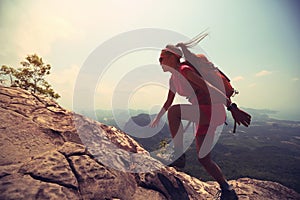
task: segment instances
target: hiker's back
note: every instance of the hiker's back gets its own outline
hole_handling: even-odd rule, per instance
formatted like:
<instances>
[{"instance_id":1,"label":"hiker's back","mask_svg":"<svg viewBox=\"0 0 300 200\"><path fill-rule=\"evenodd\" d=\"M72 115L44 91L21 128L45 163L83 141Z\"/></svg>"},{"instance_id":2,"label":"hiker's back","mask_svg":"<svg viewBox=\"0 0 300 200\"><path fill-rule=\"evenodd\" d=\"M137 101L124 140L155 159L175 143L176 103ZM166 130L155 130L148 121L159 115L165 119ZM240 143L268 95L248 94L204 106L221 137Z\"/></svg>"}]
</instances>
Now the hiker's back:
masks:
<instances>
[{"instance_id":1,"label":"hiker's back","mask_svg":"<svg viewBox=\"0 0 300 200\"><path fill-rule=\"evenodd\" d=\"M205 80L217 88L228 97L230 97L234 94L234 90L230 82L230 80L221 70L214 66L214 64L208 60L206 56L203 54L197 54L197 60L198 58L197 65L193 66L203 78Z\"/></svg>"}]
</instances>

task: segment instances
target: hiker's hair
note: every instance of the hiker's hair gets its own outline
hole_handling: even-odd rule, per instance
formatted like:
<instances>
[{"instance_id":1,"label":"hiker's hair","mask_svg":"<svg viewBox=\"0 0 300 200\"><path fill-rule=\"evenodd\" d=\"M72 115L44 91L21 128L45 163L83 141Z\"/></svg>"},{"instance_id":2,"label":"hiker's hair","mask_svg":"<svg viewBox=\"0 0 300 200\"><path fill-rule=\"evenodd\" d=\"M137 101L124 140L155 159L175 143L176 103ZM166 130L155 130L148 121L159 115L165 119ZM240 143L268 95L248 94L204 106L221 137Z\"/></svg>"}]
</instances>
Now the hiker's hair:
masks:
<instances>
[{"instance_id":1,"label":"hiker's hair","mask_svg":"<svg viewBox=\"0 0 300 200\"><path fill-rule=\"evenodd\" d=\"M179 48L174 45L170 44L166 45L166 46L163 50L170 52L175 55L179 57L180 58L181 58L183 54L182 53L182 52Z\"/></svg>"},{"instance_id":2,"label":"hiker's hair","mask_svg":"<svg viewBox=\"0 0 300 200\"><path fill-rule=\"evenodd\" d=\"M208 34L205 29L204 31L199 34L190 40L186 42L182 43L181 48L182 53L185 60L185 62L187 62L195 66L198 64L199 59L198 59L200 55L197 55L191 52L188 48L191 48L195 46L207 36L208 36ZM179 44L175 45L178 46Z\"/></svg>"},{"instance_id":3,"label":"hiker's hair","mask_svg":"<svg viewBox=\"0 0 300 200\"><path fill-rule=\"evenodd\" d=\"M188 63L195 66L197 63L197 55L188 50L188 48L191 48L195 46L207 36L208 36L207 29L206 29L195 37L188 41L184 43L181 43L183 46L182 45L180 49L179 46L180 43L176 45L169 44L162 50L170 52L178 57L178 61L181 62ZM184 60L186 61L181 61Z\"/></svg>"},{"instance_id":4,"label":"hiker's hair","mask_svg":"<svg viewBox=\"0 0 300 200\"><path fill-rule=\"evenodd\" d=\"M196 36L190 40L184 43L183 43L186 47L191 48L195 46L207 36L210 34L206 31L208 30L206 29L200 33Z\"/></svg>"}]
</instances>

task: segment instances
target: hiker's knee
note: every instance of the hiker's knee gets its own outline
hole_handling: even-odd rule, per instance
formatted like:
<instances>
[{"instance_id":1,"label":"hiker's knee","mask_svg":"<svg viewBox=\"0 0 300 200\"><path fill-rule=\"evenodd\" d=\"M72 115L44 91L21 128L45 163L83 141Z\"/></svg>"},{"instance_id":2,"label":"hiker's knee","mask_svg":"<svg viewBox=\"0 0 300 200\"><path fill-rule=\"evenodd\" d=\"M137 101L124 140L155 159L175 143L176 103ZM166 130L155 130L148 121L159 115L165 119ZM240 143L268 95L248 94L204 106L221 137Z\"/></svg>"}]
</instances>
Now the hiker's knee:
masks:
<instances>
[{"instance_id":1,"label":"hiker's knee","mask_svg":"<svg viewBox=\"0 0 300 200\"><path fill-rule=\"evenodd\" d=\"M168 110L168 119L175 118L180 118L181 114L180 105L178 104L176 105L172 105Z\"/></svg>"}]
</instances>

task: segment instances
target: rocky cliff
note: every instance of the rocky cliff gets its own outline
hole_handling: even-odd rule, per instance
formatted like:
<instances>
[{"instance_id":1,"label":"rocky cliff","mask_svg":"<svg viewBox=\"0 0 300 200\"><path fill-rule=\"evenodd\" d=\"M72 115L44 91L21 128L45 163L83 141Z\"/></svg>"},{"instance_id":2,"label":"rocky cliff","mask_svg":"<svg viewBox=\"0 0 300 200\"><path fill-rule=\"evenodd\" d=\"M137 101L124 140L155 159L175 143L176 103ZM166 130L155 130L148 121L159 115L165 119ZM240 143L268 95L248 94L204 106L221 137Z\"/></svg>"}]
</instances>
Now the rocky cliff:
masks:
<instances>
[{"instance_id":1,"label":"rocky cliff","mask_svg":"<svg viewBox=\"0 0 300 200\"><path fill-rule=\"evenodd\" d=\"M218 190L217 184L213 182L205 182L169 167L166 167L158 161L150 157L148 152L143 149L139 144L123 132L114 128L69 111L65 110L56 103L48 99L34 95L17 88L8 88L0 86L0 141L1 145L0 162L0 199L115 199L134 200L149 199L153 200L168 199L196 199L213 199ZM247 178L229 181L235 187L240 199L300 199L300 195L294 191L277 183Z\"/></svg>"}]
</instances>

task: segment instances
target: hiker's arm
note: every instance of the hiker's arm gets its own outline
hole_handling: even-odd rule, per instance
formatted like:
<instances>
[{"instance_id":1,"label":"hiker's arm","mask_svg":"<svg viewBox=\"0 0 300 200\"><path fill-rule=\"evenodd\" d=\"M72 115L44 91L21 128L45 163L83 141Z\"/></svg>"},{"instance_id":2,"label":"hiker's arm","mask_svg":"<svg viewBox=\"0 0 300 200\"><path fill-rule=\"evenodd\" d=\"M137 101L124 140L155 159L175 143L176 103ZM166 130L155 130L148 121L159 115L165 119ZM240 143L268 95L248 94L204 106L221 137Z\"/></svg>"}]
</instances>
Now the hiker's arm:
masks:
<instances>
[{"instance_id":1,"label":"hiker's arm","mask_svg":"<svg viewBox=\"0 0 300 200\"><path fill-rule=\"evenodd\" d=\"M168 94L167 99L164 104L160 111L151 123L150 126L153 127L157 126L161 118L169 108L172 104L175 96L174 87L171 80L170 81L170 86Z\"/></svg>"},{"instance_id":2,"label":"hiker's arm","mask_svg":"<svg viewBox=\"0 0 300 200\"><path fill-rule=\"evenodd\" d=\"M206 90L206 87L208 87L212 102L213 103L215 102L222 103L227 107L232 104L230 98L227 98L227 97L224 93L204 79L195 72L191 70L186 69L184 73L185 73L185 77L190 81L197 85L201 90Z\"/></svg>"}]
</instances>

